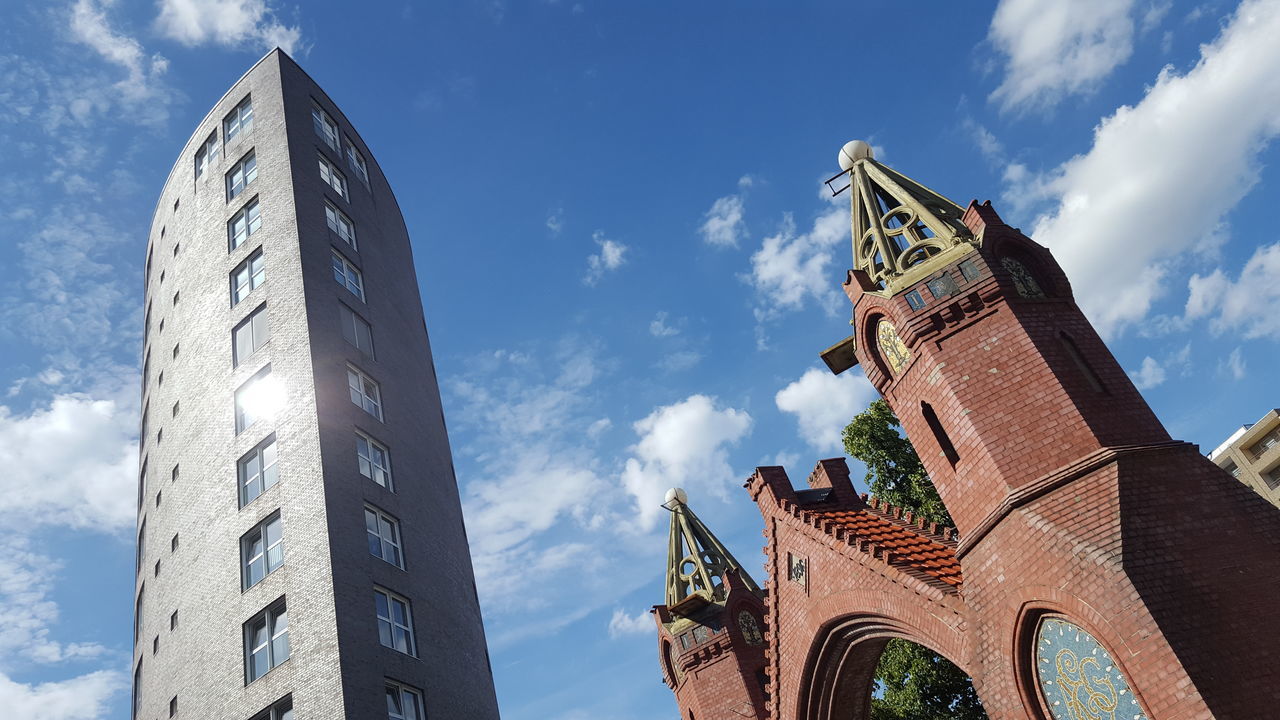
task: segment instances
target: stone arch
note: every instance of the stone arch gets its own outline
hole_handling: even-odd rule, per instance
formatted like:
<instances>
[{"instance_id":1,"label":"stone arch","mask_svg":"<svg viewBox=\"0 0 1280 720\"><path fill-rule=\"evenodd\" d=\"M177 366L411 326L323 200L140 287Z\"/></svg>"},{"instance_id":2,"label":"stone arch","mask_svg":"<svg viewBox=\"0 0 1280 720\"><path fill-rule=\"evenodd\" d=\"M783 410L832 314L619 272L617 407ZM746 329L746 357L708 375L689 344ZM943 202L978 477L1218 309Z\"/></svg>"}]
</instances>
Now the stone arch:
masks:
<instances>
[{"instance_id":1,"label":"stone arch","mask_svg":"<svg viewBox=\"0 0 1280 720\"><path fill-rule=\"evenodd\" d=\"M943 656L972 677L960 647L950 647L932 634L901 619L878 613L867 612L847 614L833 619L820 627L813 640L801 679L797 702L796 720L833 720L851 717L869 718L874 674L885 647L890 639L898 638L921 645Z\"/></svg>"}]
</instances>

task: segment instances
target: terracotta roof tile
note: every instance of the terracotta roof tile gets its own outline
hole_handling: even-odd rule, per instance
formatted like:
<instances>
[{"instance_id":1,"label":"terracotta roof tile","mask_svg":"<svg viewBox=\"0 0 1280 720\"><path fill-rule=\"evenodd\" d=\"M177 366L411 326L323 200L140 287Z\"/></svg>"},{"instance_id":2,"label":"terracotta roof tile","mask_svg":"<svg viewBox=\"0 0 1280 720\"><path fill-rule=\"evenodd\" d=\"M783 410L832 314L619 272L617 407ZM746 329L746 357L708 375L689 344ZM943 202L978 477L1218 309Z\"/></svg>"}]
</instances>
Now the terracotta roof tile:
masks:
<instances>
[{"instance_id":1,"label":"terracotta roof tile","mask_svg":"<svg viewBox=\"0 0 1280 720\"><path fill-rule=\"evenodd\" d=\"M887 550L887 560L891 565L934 583L940 583L956 591L962 584L961 566L956 556L954 543L943 539L941 535L927 532L911 521L894 517L902 512L877 503L878 507L866 507L850 510L830 510L806 509L806 515L820 527L826 527L826 533L834 535L840 528L851 546L858 547L861 540L871 544L866 550L883 559Z\"/></svg>"}]
</instances>

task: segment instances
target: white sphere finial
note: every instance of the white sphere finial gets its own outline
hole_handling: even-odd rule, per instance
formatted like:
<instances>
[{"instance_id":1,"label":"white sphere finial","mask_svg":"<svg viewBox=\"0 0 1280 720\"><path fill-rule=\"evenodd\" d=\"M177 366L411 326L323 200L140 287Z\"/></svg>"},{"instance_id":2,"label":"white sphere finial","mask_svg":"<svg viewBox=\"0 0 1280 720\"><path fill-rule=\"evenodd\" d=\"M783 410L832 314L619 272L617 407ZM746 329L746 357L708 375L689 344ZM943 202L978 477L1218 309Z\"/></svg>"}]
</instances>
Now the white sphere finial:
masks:
<instances>
[{"instance_id":1,"label":"white sphere finial","mask_svg":"<svg viewBox=\"0 0 1280 720\"><path fill-rule=\"evenodd\" d=\"M866 142L859 140L854 140L845 144L841 149L838 157L839 165L843 171L849 171L857 161L863 159L873 159L873 154L872 149Z\"/></svg>"},{"instance_id":2,"label":"white sphere finial","mask_svg":"<svg viewBox=\"0 0 1280 720\"><path fill-rule=\"evenodd\" d=\"M687 505L687 493L681 488L673 487L666 492L665 499L665 504L670 505L674 501L682 505Z\"/></svg>"}]
</instances>

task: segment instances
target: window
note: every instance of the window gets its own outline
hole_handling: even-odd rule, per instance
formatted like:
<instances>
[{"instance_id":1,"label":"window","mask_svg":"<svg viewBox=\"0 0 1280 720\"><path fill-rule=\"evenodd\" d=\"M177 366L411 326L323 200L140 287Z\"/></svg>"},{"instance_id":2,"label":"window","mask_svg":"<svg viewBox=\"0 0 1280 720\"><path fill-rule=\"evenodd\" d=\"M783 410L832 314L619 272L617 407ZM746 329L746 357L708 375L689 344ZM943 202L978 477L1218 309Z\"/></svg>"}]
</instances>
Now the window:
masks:
<instances>
[{"instance_id":1,"label":"window","mask_svg":"<svg viewBox=\"0 0 1280 720\"><path fill-rule=\"evenodd\" d=\"M243 586L246 589L255 585L266 576L283 564L284 547L282 533L282 521L278 512L241 537L242 574Z\"/></svg>"},{"instance_id":2,"label":"window","mask_svg":"<svg viewBox=\"0 0 1280 720\"><path fill-rule=\"evenodd\" d=\"M154 565L154 569L153 576L158 577L161 567L161 561L157 559Z\"/></svg>"},{"instance_id":3,"label":"window","mask_svg":"<svg viewBox=\"0 0 1280 720\"><path fill-rule=\"evenodd\" d=\"M340 152L339 136L337 125L329 116L326 112L317 106L313 106L312 111L313 123L316 134L332 149L336 152Z\"/></svg>"},{"instance_id":4,"label":"window","mask_svg":"<svg viewBox=\"0 0 1280 720\"><path fill-rule=\"evenodd\" d=\"M139 513L142 509L147 485L147 465L145 457L140 471L138 485L137 506ZM141 437L146 438L146 412L144 412L143 422L141 434Z\"/></svg>"},{"instance_id":5,"label":"window","mask_svg":"<svg viewBox=\"0 0 1280 720\"><path fill-rule=\"evenodd\" d=\"M370 553L395 566L403 569L399 525L398 521L386 514L367 505L364 511Z\"/></svg>"},{"instance_id":6,"label":"window","mask_svg":"<svg viewBox=\"0 0 1280 720\"><path fill-rule=\"evenodd\" d=\"M175 342L172 352L172 356L175 360L178 356L180 351L180 344Z\"/></svg>"},{"instance_id":7,"label":"window","mask_svg":"<svg viewBox=\"0 0 1280 720\"><path fill-rule=\"evenodd\" d=\"M174 418L179 414L180 406L180 401L175 401L172 407L171 413Z\"/></svg>"},{"instance_id":8,"label":"window","mask_svg":"<svg viewBox=\"0 0 1280 720\"><path fill-rule=\"evenodd\" d=\"M265 280L265 265L262 251L258 250L238 266L231 274L231 297L233 306L262 284Z\"/></svg>"},{"instance_id":9,"label":"window","mask_svg":"<svg viewBox=\"0 0 1280 720\"><path fill-rule=\"evenodd\" d=\"M133 695L132 702L132 716L135 720L140 714L141 696L140 687L142 675L142 660L140 659L134 673L132 691Z\"/></svg>"},{"instance_id":10,"label":"window","mask_svg":"<svg viewBox=\"0 0 1280 720\"><path fill-rule=\"evenodd\" d=\"M365 185L368 186L369 180L368 176L367 165L363 156L348 137L347 140L347 157L349 166L354 173L361 178Z\"/></svg>"},{"instance_id":11,"label":"window","mask_svg":"<svg viewBox=\"0 0 1280 720\"><path fill-rule=\"evenodd\" d=\"M171 471L171 482L176 482L179 476L179 465L175 464Z\"/></svg>"},{"instance_id":12,"label":"window","mask_svg":"<svg viewBox=\"0 0 1280 720\"><path fill-rule=\"evenodd\" d=\"M1278 466L1262 474L1262 477L1269 489L1276 490L1280 485L1280 466Z\"/></svg>"},{"instance_id":13,"label":"window","mask_svg":"<svg viewBox=\"0 0 1280 720\"><path fill-rule=\"evenodd\" d=\"M176 610L172 613L171 613L169 626L171 631L176 630L178 623L178 611Z\"/></svg>"},{"instance_id":14,"label":"window","mask_svg":"<svg viewBox=\"0 0 1280 720\"><path fill-rule=\"evenodd\" d=\"M332 267L335 280L363 302L364 298L362 275L358 269L338 253L334 252L332 256Z\"/></svg>"},{"instance_id":15,"label":"window","mask_svg":"<svg viewBox=\"0 0 1280 720\"><path fill-rule=\"evenodd\" d=\"M155 503L156 507L159 507L161 503L162 493L162 491L158 491L156 495L156 498Z\"/></svg>"},{"instance_id":16,"label":"window","mask_svg":"<svg viewBox=\"0 0 1280 720\"><path fill-rule=\"evenodd\" d=\"M195 174L196 178L200 178L209 167L216 156L218 141L217 132L215 129L197 151L195 158Z\"/></svg>"},{"instance_id":17,"label":"window","mask_svg":"<svg viewBox=\"0 0 1280 720\"><path fill-rule=\"evenodd\" d=\"M135 602L135 613L134 642L137 643L140 632L142 621L142 613L144 605L145 589L145 583L140 589Z\"/></svg>"},{"instance_id":18,"label":"window","mask_svg":"<svg viewBox=\"0 0 1280 720\"><path fill-rule=\"evenodd\" d=\"M373 349L371 337L371 327L367 322L344 304L339 304L343 336L346 341L357 348L366 355L373 356Z\"/></svg>"},{"instance_id":19,"label":"window","mask_svg":"<svg viewBox=\"0 0 1280 720\"><path fill-rule=\"evenodd\" d=\"M364 434L357 432L357 453L360 473L388 490L392 490L392 480L389 462L389 452L384 446Z\"/></svg>"},{"instance_id":20,"label":"window","mask_svg":"<svg viewBox=\"0 0 1280 720\"><path fill-rule=\"evenodd\" d=\"M246 684L251 683L289 658L288 626L286 605L283 600L245 624Z\"/></svg>"},{"instance_id":21,"label":"window","mask_svg":"<svg viewBox=\"0 0 1280 720\"><path fill-rule=\"evenodd\" d=\"M163 438L163 428L161 428L157 431L156 438L156 444L158 445L162 442Z\"/></svg>"},{"instance_id":22,"label":"window","mask_svg":"<svg viewBox=\"0 0 1280 720\"><path fill-rule=\"evenodd\" d=\"M144 387L148 383L150 364L150 352L149 349L144 360L144 364L142 376L142 380Z\"/></svg>"},{"instance_id":23,"label":"window","mask_svg":"<svg viewBox=\"0 0 1280 720\"><path fill-rule=\"evenodd\" d=\"M238 463L238 470L240 502L242 507L258 497L262 492L276 484L279 478L277 464L277 450L275 437L272 435L256 448L240 459Z\"/></svg>"},{"instance_id":24,"label":"window","mask_svg":"<svg viewBox=\"0 0 1280 720\"><path fill-rule=\"evenodd\" d=\"M173 296L173 300L172 301L173 305L179 304L178 303L180 299L180 291L176 291Z\"/></svg>"},{"instance_id":25,"label":"window","mask_svg":"<svg viewBox=\"0 0 1280 720\"><path fill-rule=\"evenodd\" d=\"M136 559L136 571L140 571L142 565L145 559L146 519L144 518L140 526L137 538Z\"/></svg>"},{"instance_id":26,"label":"window","mask_svg":"<svg viewBox=\"0 0 1280 720\"><path fill-rule=\"evenodd\" d=\"M1059 333L1059 339L1068 355L1083 375L1090 386L1095 392L1106 393L1106 389L1099 377L1082 353L1072 338L1064 333Z\"/></svg>"},{"instance_id":27,"label":"window","mask_svg":"<svg viewBox=\"0 0 1280 720\"><path fill-rule=\"evenodd\" d=\"M223 124L225 141L230 142L242 133L251 129L253 122L253 109L250 96L246 96L242 102L225 117Z\"/></svg>"},{"instance_id":28,"label":"window","mask_svg":"<svg viewBox=\"0 0 1280 720\"><path fill-rule=\"evenodd\" d=\"M179 544L179 534L175 533L171 540L171 552L175 552L178 548Z\"/></svg>"},{"instance_id":29,"label":"window","mask_svg":"<svg viewBox=\"0 0 1280 720\"><path fill-rule=\"evenodd\" d=\"M153 637L152 652L153 656L158 653L159 641L159 637L157 635Z\"/></svg>"},{"instance_id":30,"label":"window","mask_svg":"<svg viewBox=\"0 0 1280 720\"><path fill-rule=\"evenodd\" d=\"M379 638L382 645L409 655L416 655L413 632L410 606L408 600L385 590L375 589L375 603L378 621Z\"/></svg>"},{"instance_id":31,"label":"window","mask_svg":"<svg viewBox=\"0 0 1280 720\"><path fill-rule=\"evenodd\" d=\"M319 169L322 180L331 186L337 195L344 199L348 199L346 179L338 169L325 158L322 155L319 159Z\"/></svg>"},{"instance_id":32,"label":"window","mask_svg":"<svg viewBox=\"0 0 1280 720\"><path fill-rule=\"evenodd\" d=\"M921 406L923 416L927 424L933 432L942 452L952 467L956 465L959 459L958 453L931 405L922 401Z\"/></svg>"},{"instance_id":33,"label":"window","mask_svg":"<svg viewBox=\"0 0 1280 720\"><path fill-rule=\"evenodd\" d=\"M1277 426L1262 437L1248 448L1248 452L1254 459L1258 459L1275 447L1280 443L1280 426Z\"/></svg>"},{"instance_id":34,"label":"window","mask_svg":"<svg viewBox=\"0 0 1280 720\"><path fill-rule=\"evenodd\" d=\"M175 199L173 207L173 211L176 213L179 208L180 204L180 196L179 198L175 198Z\"/></svg>"},{"instance_id":35,"label":"window","mask_svg":"<svg viewBox=\"0 0 1280 720\"><path fill-rule=\"evenodd\" d=\"M228 201L235 199L256 179L257 171L255 154L252 150L247 154L226 174L226 192Z\"/></svg>"},{"instance_id":36,"label":"window","mask_svg":"<svg viewBox=\"0 0 1280 720\"><path fill-rule=\"evenodd\" d=\"M291 694L279 700L266 710L255 716L251 720L293 720L292 705Z\"/></svg>"},{"instance_id":37,"label":"window","mask_svg":"<svg viewBox=\"0 0 1280 720\"><path fill-rule=\"evenodd\" d=\"M178 253L180 248L180 244L176 242L173 248L173 255L175 258Z\"/></svg>"},{"instance_id":38,"label":"window","mask_svg":"<svg viewBox=\"0 0 1280 720\"><path fill-rule=\"evenodd\" d=\"M233 329L233 366L237 366L246 360L259 350L270 338L270 331L268 322L267 307L264 302Z\"/></svg>"},{"instance_id":39,"label":"window","mask_svg":"<svg viewBox=\"0 0 1280 720\"><path fill-rule=\"evenodd\" d=\"M348 365L348 374L350 397L352 402L379 420L383 419L379 388L378 384L362 372Z\"/></svg>"},{"instance_id":40,"label":"window","mask_svg":"<svg viewBox=\"0 0 1280 720\"><path fill-rule=\"evenodd\" d=\"M386 680L386 692L388 720L424 720L424 715L421 692L413 688L391 680Z\"/></svg>"},{"instance_id":41,"label":"window","mask_svg":"<svg viewBox=\"0 0 1280 720\"><path fill-rule=\"evenodd\" d=\"M236 249L251 235L258 230L261 224L261 217L259 211L259 202L256 196L236 213L228 223L228 233L230 250Z\"/></svg>"},{"instance_id":42,"label":"window","mask_svg":"<svg viewBox=\"0 0 1280 720\"><path fill-rule=\"evenodd\" d=\"M177 712L177 696L174 696L169 703L169 717L174 717ZM158 636L157 641L158 643Z\"/></svg>"},{"instance_id":43,"label":"window","mask_svg":"<svg viewBox=\"0 0 1280 720\"><path fill-rule=\"evenodd\" d=\"M270 376L270 365L259 371L242 385L235 393L235 429L238 434L255 423L263 413L266 404L264 396L269 390L269 386L265 384Z\"/></svg>"},{"instance_id":44,"label":"window","mask_svg":"<svg viewBox=\"0 0 1280 720\"><path fill-rule=\"evenodd\" d=\"M350 219L343 213L331 204L326 201L325 205L326 221L329 228L335 234L354 249L356 248L356 240L354 226Z\"/></svg>"}]
</instances>

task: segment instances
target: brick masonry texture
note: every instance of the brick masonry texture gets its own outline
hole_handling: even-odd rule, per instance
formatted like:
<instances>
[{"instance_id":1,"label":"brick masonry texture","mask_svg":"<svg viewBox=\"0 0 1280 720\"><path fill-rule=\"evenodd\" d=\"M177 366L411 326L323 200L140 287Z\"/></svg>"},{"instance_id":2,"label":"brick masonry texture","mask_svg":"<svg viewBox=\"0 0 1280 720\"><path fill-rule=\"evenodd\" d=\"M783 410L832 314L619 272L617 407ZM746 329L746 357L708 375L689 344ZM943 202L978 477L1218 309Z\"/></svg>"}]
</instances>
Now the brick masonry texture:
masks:
<instances>
[{"instance_id":1,"label":"brick masonry texture","mask_svg":"<svg viewBox=\"0 0 1280 720\"><path fill-rule=\"evenodd\" d=\"M1195 446L1172 440L1073 300L1069 282L1048 251L1001 221L989 204L972 203L963 218L980 242L973 252L940 265L933 274L887 298L870 292L864 277L852 273L844 288L853 304L858 356L868 377L893 406L955 521L957 530L923 525L898 509L854 493L843 458L818 462L805 490L796 490L782 468L761 467L745 484L765 522L768 702L757 718L821 720L868 717L872 674L887 639L904 637L941 653L970 675L991 719L1049 720L1034 677L1032 644L1038 619L1057 614L1084 628L1105 646L1150 720L1189 720L1275 717L1280 706L1280 644L1274 623L1276 597L1280 597L1280 512L1204 458ZM896 374L878 356L875 327L881 319L891 320L912 356ZM717 720L734 716L710 710L701 687L678 687L677 700L686 719ZM1015 257L1034 274L1047 297L1021 297L1000 260ZM949 297L933 298L924 284L948 273L960 289ZM791 557L805 560L803 583L789 577ZM914 311L903 296L918 289L926 303ZM980 271L969 280L958 269L964 260ZM938 433L926 418L925 403L936 412ZM716 708L733 706L733 698L716 697Z\"/></svg>"},{"instance_id":2,"label":"brick masonry texture","mask_svg":"<svg viewBox=\"0 0 1280 720\"><path fill-rule=\"evenodd\" d=\"M180 154L158 203L150 238L146 299L150 320L145 346L148 368L143 390L146 424L139 524L146 527L137 591L144 592L133 664L142 663L139 718L167 718L169 698L177 696L180 717L247 719L291 692L297 718L385 718L384 678L420 688L430 717L498 718L498 714L462 515L407 231L391 190L371 153L334 103L289 57L276 49L261 60L213 107ZM279 598L287 598L291 658L246 687L242 625ZM245 532L278 510L284 523L284 564L252 588L241 590L239 541ZM376 584L411 600L419 657L415 659L379 644L373 593ZM284 389L285 409L234 434L233 392L267 364ZM238 505L236 461L273 432L279 449L279 483L242 508ZM370 555L362 515L368 503L400 520L406 571ZM232 365L232 328L265 302L269 318L271 341L237 368ZM394 493L358 474L355 439L357 428L391 449ZM339 125L343 146L353 142L369 165L368 187L342 156L328 148L312 129L312 103L320 105ZM354 364L380 383L385 420L375 419L348 400L346 364ZM229 297L230 271L260 248L265 256L265 283L232 308ZM247 200L257 196L263 224L242 246L228 253L227 221ZM376 357L369 357L342 339L338 303L343 303L371 323ZM240 198L226 202L223 175L252 148L259 175ZM331 248L337 248L364 273L365 303L335 282L330 267ZM254 126L227 145L222 142L222 118L251 94ZM360 248L358 254L326 228L325 198L353 219ZM326 157L347 176L350 199L338 198L319 176L317 155ZM200 179L194 177L194 154L216 127L220 140L217 156Z\"/></svg>"}]
</instances>

